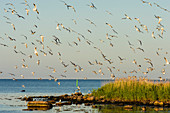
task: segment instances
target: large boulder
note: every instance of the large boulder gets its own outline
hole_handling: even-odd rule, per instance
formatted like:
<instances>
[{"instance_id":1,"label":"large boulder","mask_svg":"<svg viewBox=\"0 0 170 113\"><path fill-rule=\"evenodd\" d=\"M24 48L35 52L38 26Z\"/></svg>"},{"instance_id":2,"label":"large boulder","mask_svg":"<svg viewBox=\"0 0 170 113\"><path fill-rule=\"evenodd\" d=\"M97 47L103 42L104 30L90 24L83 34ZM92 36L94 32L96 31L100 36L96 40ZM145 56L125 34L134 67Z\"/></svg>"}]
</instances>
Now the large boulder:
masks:
<instances>
[{"instance_id":1,"label":"large boulder","mask_svg":"<svg viewBox=\"0 0 170 113\"><path fill-rule=\"evenodd\" d=\"M52 108L52 104L50 102L44 101L30 101L30 103L29 101L27 105L29 109L29 107L43 107Z\"/></svg>"}]
</instances>

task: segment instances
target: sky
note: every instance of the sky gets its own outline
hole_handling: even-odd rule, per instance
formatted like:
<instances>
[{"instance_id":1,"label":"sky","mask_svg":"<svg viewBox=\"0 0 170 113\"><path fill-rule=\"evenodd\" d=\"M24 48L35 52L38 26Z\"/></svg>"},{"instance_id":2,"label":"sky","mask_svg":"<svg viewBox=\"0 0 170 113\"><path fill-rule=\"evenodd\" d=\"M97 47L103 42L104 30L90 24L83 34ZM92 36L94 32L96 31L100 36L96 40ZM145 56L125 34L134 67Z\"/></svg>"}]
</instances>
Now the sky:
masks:
<instances>
[{"instance_id":1,"label":"sky","mask_svg":"<svg viewBox=\"0 0 170 113\"><path fill-rule=\"evenodd\" d=\"M30 0L26 2L23 0L0 0L0 38L0 44L5 44L7 47L0 45L0 73L0 79L10 79L14 78L19 79L36 79L40 78L45 79L55 78L62 79L81 79L85 78L90 79L111 79L111 75L121 78L135 75L138 77L146 77L150 79L158 79L158 77L166 78L170 78L170 69L169 65L163 65L166 63L164 57L170 61L170 45L169 47L170 40L169 36L170 22L168 21L170 18L170 12L162 10L161 7L170 10L168 6L170 6L170 0L159 0L151 1L147 0L145 4L140 0L97 0L90 1L84 0L49 0L51 1L43 0ZM55 44L53 34L60 40L61 44ZM44 36L43 49L41 44L37 40L41 41L40 35ZM164 29L163 35L156 28L159 26ZM157 24L159 20L154 16L158 16L162 18L161 24ZM146 25L148 29L148 32L142 28L141 24ZM38 55L37 57L34 53L34 48L37 47ZM34 5L35 4L39 13L33 11ZM114 37L109 36L110 40L106 38L106 34L117 36ZM73 6L76 12L70 6L69 10L65 4ZM66 28L70 30L70 32L62 28L61 23ZM97 9L90 7L91 3L93 3ZM26 12L26 7L30 11L28 16ZM141 32L136 31L135 26L141 30ZM8 37L16 39L16 41L11 41ZM43 51L48 54L45 57L41 51ZM31 30L36 32L35 35L31 34ZM28 65L28 68L23 68L22 65ZM134 19L139 17L140 23ZM56 29L58 23L61 30ZM96 25L94 25L85 19L88 19ZM155 40L152 36L153 31L156 39ZM27 43L28 47L27 49L23 43ZM132 19L132 20L126 18L125 14ZM40 60L40 65L36 64L38 60ZM12 14L11 9L15 10L14 14ZM161 6L157 7L154 3L158 4ZM17 14L25 18L19 18ZM49 51L53 53L53 55L49 55ZM20 52L15 54L14 50ZM104 54L106 60L101 56ZM98 62L104 64L99 66ZM125 60L120 61L119 57ZM109 60L114 63L109 63L107 60ZM79 70L79 66L83 69L84 70ZM27 36L27 39L25 39L23 35ZM27 57L32 54L32 58ZM89 61L94 65L89 65ZM154 69L148 71L147 68ZM72 65L71 62L73 62L76 66ZM108 14L106 11L110 12L112 14ZM13 28L12 24L14 24L15 30ZM138 40L142 42L141 46ZM94 48L95 47L101 50L100 51ZM144 60L145 58L149 58L149 60ZM137 64L132 63L135 60ZM66 67L62 64L69 65ZM108 25L106 23L110 24L112 28ZM113 28L117 33L113 32ZM161 39L158 34L163 37ZM36 73L33 76L32 72ZM25 55L21 54L22 51ZM62 56L58 55L59 52ZM150 2L152 6L148 4ZM86 42L90 42L90 45ZM113 47L109 44L113 44ZM50 69L47 67L53 67ZM84 39L81 35L85 37Z\"/></svg>"}]
</instances>

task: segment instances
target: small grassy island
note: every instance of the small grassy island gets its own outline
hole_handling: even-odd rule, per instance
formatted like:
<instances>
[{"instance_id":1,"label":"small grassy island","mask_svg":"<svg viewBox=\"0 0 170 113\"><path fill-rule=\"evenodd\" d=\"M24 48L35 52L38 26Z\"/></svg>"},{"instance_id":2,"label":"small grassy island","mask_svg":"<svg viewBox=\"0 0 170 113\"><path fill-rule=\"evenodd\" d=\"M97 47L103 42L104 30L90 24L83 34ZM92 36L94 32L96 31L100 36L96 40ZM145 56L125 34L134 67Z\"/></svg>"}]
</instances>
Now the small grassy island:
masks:
<instances>
[{"instance_id":1,"label":"small grassy island","mask_svg":"<svg viewBox=\"0 0 170 113\"><path fill-rule=\"evenodd\" d=\"M109 100L112 100L126 102L138 102L149 103L153 102L156 104L155 102L160 101L158 102L169 103L170 101L170 83L167 81L154 82L146 79L141 79L137 80L136 78L122 78L118 79L118 78L113 82L109 83L96 90L93 90L92 95L95 97L100 98L102 97Z\"/></svg>"}]
</instances>

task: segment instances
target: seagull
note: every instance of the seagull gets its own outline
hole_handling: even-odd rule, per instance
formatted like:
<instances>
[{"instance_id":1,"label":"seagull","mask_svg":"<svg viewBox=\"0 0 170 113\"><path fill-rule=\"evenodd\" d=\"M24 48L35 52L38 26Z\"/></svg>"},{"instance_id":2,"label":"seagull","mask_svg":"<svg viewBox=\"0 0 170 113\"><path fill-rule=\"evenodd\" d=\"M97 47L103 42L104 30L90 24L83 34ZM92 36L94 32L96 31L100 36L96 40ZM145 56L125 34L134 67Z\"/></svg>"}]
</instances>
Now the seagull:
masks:
<instances>
[{"instance_id":1,"label":"seagull","mask_svg":"<svg viewBox=\"0 0 170 113\"><path fill-rule=\"evenodd\" d=\"M33 77L35 74L35 72L32 72Z\"/></svg>"},{"instance_id":2,"label":"seagull","mask_svg":"<svg viewBox=\"0 0 170 113\"><path fill-rule=\"evenodd\" d=\"M139 47L137 48L135 48L141 50L143 53L144 51L145 50Z\"/></svg>"},{"instance_id":3,"label":"seagull","mask_svg":"<svg viewBox=\"0 0 170 113\"><path fill-rule=\"evenodd\" d=\"M163 27L161 27L161 34L162 36L164 31L165 31Z\"/></svg>"},{"instance_id":4,"label":"seagull","mask_svg":"<svg viewBox=\"0 0 170 113\"><path fill-rule=\"evenodd\" d=\"M72 19L75 24L77 24L76 20Z\"/></svg>"},{"instance_id":5,"label":"seagull","mask_svg":"<svg viewBox=\"0 0 170 113\"><path fill-rule=\"evenodd\" d=\"M118 57L121 61L125 60L125 58L121 58L119 55Z\"/></svg>"},{"instance_id":6,"label":"seagull","mask_svg":"<svg viewBox=\"0 0 170 113\"><path fill-rule=\"evenodd\" d=\"M148 61L146 62L149 63L153 68L153 66L152 62Z\"/></svg>"},{"instance_id":7,"label":"seagull","mask_svg":"<svg viewBox=\"0 0 170 113\"><path fill-rule=\"evenodd\" d=\"M86 30L90 33L92 33L91 30Z\"/></svg>"},{"instance_id":8,"label":"seagull","mask_svg":"<svg viewBox=\"0 0 170 113\"><path fill-rule=\"evenodd\" d=\"M41 50L39 51L41 52L45 55L43 56L47 56L47 53Z\"/></svg>"},{"instance_id":9,"label":"seagull","mask_svg":"<svg viewBox=\"0 0 170 113\"><path fill-rule=\"evenodd\" d=\"M160 80L161 82L163 80L162 77L158 77Z\"/></svg>"},{"instance_id":10,"label":"seagull","mask_svg":"<svg viewBox=\"0 0 170 113\"><path fill-rule=\"evenodd\" d=\"M156 50L156 54L159 56L160 55Z\"/></svg>"},{"instance_id":11,"label":"seagull","mask_svg":"<svg viewBox=\"0 0 170 113\"><path fill-rule=\"evenodd\" d=\"M132 20L129 16L128 17L126 13L125 16L126 17L121 19L127 19Z\"/></svg>"},{"instance_id":12,"label":"seagull","mask_svg":"<svg viewBox=\"0 0 170 113\"><path fill-rule=\"evenodd\" d=\"M134 48L130 46L130 50L131 48L134 52L135 54L135 49Z\"/></svg>"},{"instance_id":13,"label":"seagull","mask_svg":"<svg viewBox=\"0 0 170 113\"><path fill-rule=\"evenodd\" d=\"M33 11L38 13L36 14L40 14L39 13L35 4L33 3L34 6Z\"/></svg>"},{"instance_id":14,"label":"seagull","mask_svg":"<svg viewBox=\"0 0 170 113\"><path fill-rule=\"evenodd\" d=\"M154 32L152 32L152 36L155 40L157 38L154 36Z\"/></svg>"},{"instance_id":15,"label":"seagull","mask_svg":"<svg viewBox=\"0 0 170 113\"><path fill-rule=\"evenodd\" d=\"M115 79L115 75L112 73L110 77L114 80Z\"/></svg>"},{"instance_id":16,"label":"seagull","mask_svg":"<svg viewBox=\"0 0 170 113\"><path fill-rule=\"evenodd\" d=\"M15 9L14 5L11 3L7 3L4 5L10 5Z\"/></svg>"},{"instance_id":17,"label":"seagull","mask_svg":"<svg viewBox=\"0 0 170 113\"><path fill-rule=\"evenodd\" d=\"M35 47L34 50L35 55L38 56L37 47Z\"/></svg>"},{"instance_id":18,"label":"seagull","mask_svg":"<svg viewBox=\"0 0 170 113\"><path fill-rule=\"evenodd\" d=\"M113 45L110 41L110 46L113 47Z\"/></svg>"},{"instance_id":19,"label":"seagull","mask_svg":"<svg viewBox=\"0 0 170 113\"><path fill-rule=\"evenodd\" d=\"M26 7L25 9L28 16L29 14L29 13L30 9L29 11Z\"/></svg>"},{"instance_id":20,"label":"seagull","mask_svg":"<svg viewBox=\"0 0 170 113\"><path fill-rule=\"evenodd\" d=\"M110 72L112 73L112 71L110 67L107 67Z\"/></svg>"},{"instance_id":21,"label":"seagull","mask_svg":"<svg viewBox=\"0 0 170 113\"><path fill-rule=\"evenodd\" d=\"M165 74L165 69L161 69L163 70L161 71L164 76Z\"/></svg>"},{"instance_id":22,"label":"seagull","mask_svg":"<svg viewBox=\"0 0 170 113\"><path fill-rule=\"evenodd\" d=\"M135 26L136 31L143 33L136 25Z\"/></svg>"},{"instance_id":23,"label":"seagull","mask_svg":"<svg viewBox=\"0 0 170 113\"><path fill-rule=\"evenodd\" d=\"M136 20L140 23L141 23L139 19L140 18L133 18Z\"/></svg>"},{"instance_id":24,"label":"seagull","mask_svg":"<svg viewBox=\"0 0 170 113\"><path fill-rule=\"evenodd\" d=\"M60 82L58 82L58 85L60 85Z\"/></svg>"},{"instance_id":25,"label":"seagull","mask_svg":"<svg viewBox=\"0 0 170 113\"><path fill-rule=\"evenodd\" d=\"M70 61L73 66L76 67L77 67L77 65L71 61Z\"/></svg>"},{"instance_id":26,"label":"seagull","mask_svg":"<svg viewBox=\"0 0 170 113\"><path fill-rule=\"evenodd\" d=\"M54 40L56 44L60 44L59 43L61 44L60 39L54 35L53 36L55 39Z\"/></svg>"},{"instance_id":27,"label":"seagull","mask_svg":"<svg viewBox=\"0 0 170 113\"><path fill-rule=\"evenodd\" d=\"M143 3L146 3L150 5L151 6L153 5L149 2L148 2L141 0Z\"/></svg>"},{"instance_id":28,"label":"seagull","mask_svg":"<svg viewBox=\"0 0 170 113\"><path fill-rule=\"evenodd\" d=\"M93 24L95 26L97 25L95 24L94 24L95 23L88 19L85 19L91 23L89 24Z\"/></svg>"},{"instance_id":29,"label":"seagull","mask_svg":"<svg viewBox=\"0 0 170 113\"><path fill-rule=\"evenodd\" d=\"M158 35L159 37L163 39L163 38L159 33Z\"/></svg>"},{"instance_id":30,"label":"seagull","mask_svg":"<svg viewBox=\"0 0 170 113\"><path fill-rule=\"evenodd\" d=\"M58 55L61 56L61 54L62 53L58 52Z\"/></svg>"},{"instance_id":31,"label":"seagull","mask_svg":"<svg viewBox=\"0 0 170 113\"><path fill-rule=\"evenodd\" d=\"M137 63L135 59L134 59L132 63L136 64L137 66Z\"/></svg>"},{"instance_id":32,"label":"seagull","mask_svg":"<svg viewBox=\"0 0 170 113\"><path fill-rule=\"evenodd\" d=\"M141 46L142 46L142 41L140 40L138 40Z\"/></svg>"},{"instance_id":33,"label":"seagull","mask_svg":"<svg viewBox=\"0 0 170 113\"><path fill-rule=\"evenodd\" d=\"M75 68L74 68L75 72L80 72Z\"/></svg>"},{"instance_id":34,"label":"seagull","mask_svg":"<svg viewBox=\"0 0 170 113\"><path fill-rule=\"evenodd\" d=\"M42 41L43 43L44 41L44 36L42 35L40 35L40 37Z\"/></svg>"},{"instance_id":35,"label":"seagull","mask_svg":"<svg viewBox=\"0 0 170 113\"><path fill-rule=\"evenodd\" d=\"M26 40L28 39L27 36L23 35L20 36L24 36Z\"/></svg>"},{"instance_id":36,"label":"seagull","mask_svg":"<svg viewBox=\"0 0 170 113\"><path fill-rule=\"evenodd\" d=\"M9 11L4 8L5 13L6 12L10 12Z\"/></svg>"},{"instance_id":37,"label":"seagull","mask_svg":"<svg viewBox=\"0 0 170 113\"><path fill-rule=\"evenodd\" d=\"M105 24L109 26L112 28L114 28L108 23Z\"/></svg>"},{"instance_id":38,"label":"seagull","mask_svg":"<svg viewBox=\"0 0 170 113\"><path fill-rule=\"evenodd\" d=\"M11 24L15 32L16 29L14 24L10 22L6 22L10 24Z\"/></svg>"},{"instance_id":39,"label":"seagull","mask_svg":"<svg viewBox=\"0 0 170 113\"><path fill-rule=\"evenodd\" d=\"M0 43L0 45L5 46L3 47L8 47L8 45Z\"/></svg>"},{"instance_id":40,"label":"seagull","mask_svg":"<svg viewBox=\"0 0 170 113\"><path fill-rule=\"evenodd\" d=\"M128 44L131 46L135 46L132 44L131 44L128 40Z\"/></svg>"},{"instance_id":41,"label":"seagull","mask_svg":"<svg viewBox=\"0 0 170 113\"><path fill-rule=\"evenodd\" d=\"M38 60L37 62L38 66L40 64L40 60Z\"/></svg>"},{"instance_id":42,"label":"seagull","mask_svg":"<svg viewBox=\"0 0 170 113\"><path fill-rule=\"evenodd\" d=\"M31 33L33 36L36 32L37 31L32 31L31 29Z\"/></svg>"},{"instance_id":43,"label":"seagull","mask_svg":"<svg viewBox=\"0 0 170 113\"><path fill-rule=\"evenodd\" d=\"M19 75L23 78L24 78L24 75ZM24 85L24 87L25 87L25 86Z\"/></svg>"},{"instance_id":44,"label":"seagull","mask_svg":"<svg viewBox=\"0 0 170 113\"><path fill-rule=\"evenodd\" d=\"M69 5L63 1L60 1L64 3L64 6L65 4L68 10L70 7L71 7L76 14L76 11L74 7L70 5Z\"/></svg>"},{"instance_id":45,"label":"seagull","mask_svg":"<svg viewBox=\"0 0 170 113\"><path fill-rule=\"evenodd\" d=\"M25 88L25 85L22 85L23 88Z\"/></svg>"},{"instance_id":46,"label":"seagull","mask_svg":"<svg viewBox=\"0 0 170 113\"><path fill-rule=\"evenodd\" d=\"M106 12L110 15L112 15L112 13L110 13L110 12L106 10Z\"/></svg>"},{"instance_id":47,"label":"seagull","mask_svg":"<svg viewBox=\"0 0 170 113\"><path fill-rule=\"evenodd\" d=\"M160 25L160 23L162 20L163 19L159 16L154 15L155 17L155 18L159 19L158 25L159 23Z\"/></svg>"},{"instance_id":48,"label":"seagull","mask_svg":"<svg viewBox=\"0 0 170 113\"><path fill-rule=\"evenodd\" d=\"M91 65L95 65L89 61L87 62Z\"/></svg>"},{"instance_id":49,"label":"seagull","mask_svg":"<svg viewBox=\"0 0 170 113\"><path fill-rule=\"evenodd\" d=\"M9 20L11 19L5 16L2 16L8 20Z\"/></svg>"},{"instance_id":50,"label":"seagull","mask_svg":"<svg viewBox=\"0 0 170 113\"><path fill-rule=\"evenodd\" d=\"M13 9L9 8L14 16L15 13L18 13Z\"/></svg>"},{"instance_id":51,"label":"seagull","mask_svg":"<svg viewBox=\"0 0 170 113\"><path fill-rule=\"evenodd\" d=\"M78 45L78 43L74 42L73 42L77 47Z\"/></svg>"},{"instance_id":52,"label":"seagull","mask_svg":"<svg viewBox=\"0 0 170 113\"><path fill-rule=\"evenodd\" d=\"M18 14L16 14L19 18L26 19L24 17Z\"/></svg>"},{"instance_id":53,"label":"seagull","mask_svg":"<svg viewBox=\"0 0 170 113\"><path fill-rule=\"evenodd\" d=\"M80 43L81 41L81 40L78 36L77 38Z\"/></svg>"},{"instance_id":54,"label":"seagull","mask_svg":"<svg viewBox=\"0 0 170 113\"><path fill-rule=\"evenodd\" d=\"M86 5L91 7L89 8L97 9L95 5L92 3L90 4L92 5Z\"/></svg>"},{"instance_id":55,"label":"seagull","mask_svg":"<svg viewBox=\"0 0 170 113\"><path fill-rule=\"evenodd\" d=\"M22 43L20 44L24 44L26 48L28 48L27 43Z\"/></svg>"},{"instance_id":56,"label":"seagull","mask_svg":"<svg viewBox=\"0 0 170 113\"><path fill-rule=\"evenodd\" d=\"M97 72L95 71L91 71L95 74L97 74Z\"/></svg>"},{"instance_id":57,"label":"seagull","mask_svg":"<svg viewBox=\"0 0 170 113\"><path fill-rule=\"evenodd\" d=\"M170 64L170 63L165 56L164 58L166 62L166 64Z\"/></svg>"},{"instance_id":58,"label":"seagull","mask_svg":"<svg viewBox=\"0 0 170 113\"><path fill-rule=\"evenodd\" d=\"M15 24L11 24L14 30L16 30L15 26L13 25Z\"/></svg>"},{"instance_id":59,"label":"seagull","mask_svg":"<svg viewBox=\"0 0 170 113\"><path fill-rule=\"evenodd\" d=\"M148 29L146 25L141 24L140 26L146 31L148 32Z\"/></svg>"}]
</instances>

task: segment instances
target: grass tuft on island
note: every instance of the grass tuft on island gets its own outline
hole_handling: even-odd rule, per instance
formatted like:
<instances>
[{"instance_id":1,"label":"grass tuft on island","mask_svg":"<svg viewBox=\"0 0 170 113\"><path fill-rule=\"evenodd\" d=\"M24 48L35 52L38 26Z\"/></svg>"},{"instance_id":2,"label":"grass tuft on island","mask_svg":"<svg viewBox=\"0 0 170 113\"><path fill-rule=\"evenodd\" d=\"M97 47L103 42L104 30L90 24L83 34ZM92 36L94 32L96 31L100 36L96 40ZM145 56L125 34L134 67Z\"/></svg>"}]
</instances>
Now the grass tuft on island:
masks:
<instances>
[{"instance_id":1,"label":"grass tuft on island","mask_svg":"<svg viewBox=\"0 0 170 113\"><path fill-rule=\"evenodd\" d=\"M170 102L170 84L167 80L167 82L164 81L160 82L152 82L146 79L141 79L140 77L138 81L136 78L132 78L128 77L130 78L116 78L114 82L109 82L111 83L106 84L100 88L96 90L93 90L92 95L98 98L103 97L106 99L110 99L119 101L143 101L155 101Z\"/></svg>"}]
</instances>

